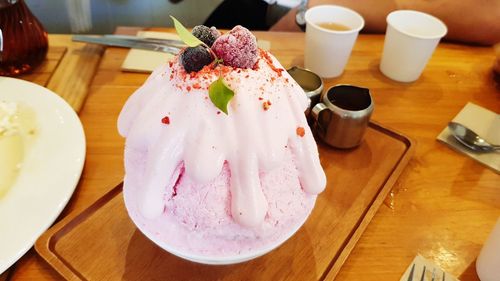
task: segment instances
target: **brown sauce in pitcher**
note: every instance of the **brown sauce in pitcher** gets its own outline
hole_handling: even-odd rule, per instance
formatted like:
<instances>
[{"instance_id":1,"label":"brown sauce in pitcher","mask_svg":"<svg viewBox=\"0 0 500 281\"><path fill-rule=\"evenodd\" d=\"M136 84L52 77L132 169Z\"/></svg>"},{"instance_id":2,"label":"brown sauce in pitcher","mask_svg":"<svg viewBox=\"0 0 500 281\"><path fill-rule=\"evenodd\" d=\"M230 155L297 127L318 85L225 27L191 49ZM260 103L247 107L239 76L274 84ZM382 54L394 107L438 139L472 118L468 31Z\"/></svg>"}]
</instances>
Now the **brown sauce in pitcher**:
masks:
<instances>
[{"instance_id":1,"label":"brown sauce in pitcher","mask_svg":"<svg viewBox=\"0 0 500 281\"><path fill-rule=\"evenodd\" d=\"M372 102L368 89L363 88L349 85L340 85L330 89L327 93L328 100L334 105L345 110L354 111L358 111L363 110L369 107Z\"/></svg>"}]
</instances>

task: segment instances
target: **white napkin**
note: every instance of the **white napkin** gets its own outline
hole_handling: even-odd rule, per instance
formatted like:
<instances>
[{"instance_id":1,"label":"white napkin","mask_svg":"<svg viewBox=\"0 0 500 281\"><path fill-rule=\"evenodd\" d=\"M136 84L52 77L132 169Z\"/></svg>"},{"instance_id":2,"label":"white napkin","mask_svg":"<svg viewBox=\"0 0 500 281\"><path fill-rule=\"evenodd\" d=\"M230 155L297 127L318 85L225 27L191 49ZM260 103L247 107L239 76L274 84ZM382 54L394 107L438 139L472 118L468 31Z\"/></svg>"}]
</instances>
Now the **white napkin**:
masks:
<instances>
[{"instance_id":1,"label":"white napkin","mask_svg":"<svg viewBox=\"0 0 500 281\"><path fill-rule=\"evenodd\" d=\"M157 67L164 62L169 60L174 56L171 54L165 53L146 50L131 49L128 53L122 65L122 70L127 71L133 72L150 73ZM137 32L137 36L142 37L164 39L172 39L179 40L178 34L162 32L143 31ZM258 40L258 46L265 50L270 50L272 44L268 41L262 40Z\"/></svg>"},{"instance_id":2,"label":"white napkin","mask_svg":"<svg viewBox=\"0 0 500 281\"><path fill-rule=\"evenodd\" d=\"M406 281L410 280L409 278L413 265L415 265L413 271L413 281L418 281L420 280L429 281L433 280L438 281L446 280L444 281L460 281L456 277L444 271L438 266L425 258L419 254L414 258L414 259L405 272L399 281ZM425 274L424 271L424 265L425 267ZM424 278L421 276L424 275Z\"/></svg>"},{"instance_id":3,"label":"white napkin","mask_svg":"<svg viewBox=\"0 0 500 281\"><path fill-rule=\"evenodd\" d=\"M469 102L458 114L453 120L455 122L460 123L469 128L484 138L489 142L495 144L500 144L500 115L477 105ZM467 155L472 158L500 173L500 151L496 152L483 153L470 150L458 142L453 136L446 126L445 129L438 135L437 139L445 143L455 150Z\"/></svg>"}]
</instances>

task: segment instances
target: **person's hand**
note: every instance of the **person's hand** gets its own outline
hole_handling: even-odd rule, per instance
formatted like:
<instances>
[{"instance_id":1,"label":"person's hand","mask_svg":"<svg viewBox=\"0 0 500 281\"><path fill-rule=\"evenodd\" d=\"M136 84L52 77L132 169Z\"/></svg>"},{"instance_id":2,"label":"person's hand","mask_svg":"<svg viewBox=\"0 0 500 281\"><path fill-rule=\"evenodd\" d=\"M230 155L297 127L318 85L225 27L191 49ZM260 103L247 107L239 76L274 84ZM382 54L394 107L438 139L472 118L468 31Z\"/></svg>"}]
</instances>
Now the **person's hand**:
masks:
<instances>
[{"instance_id":1,"label":"person's hand","mask_svg":"<svg viewBox=\"0 0 500 281\"><path fill-rule=\"evenodd\" d=\"M309 0L309 7L326 4L332 4L344 6L353 9L363 16L365 22L365 26L362 31L366 33L378 33L383 34L386 29L386 17L391 11L398 10L416 10L431 14L442 20L448 26L448 32L446 39L460 42L485 45L493 45L500 42L500 26L497 21L500 17L500 1L496 0L482 0L480 4L474 0L465 0L459 1L453 0L411 1L387 0ZM270 29L273 31L299 31L300 29L295 22L296 8L289 12ZM470 16L464 17L464 10Z\"/></svg>"},{"instance_id":2,"label":"person's hand","mask_svg":"<svg viewBox=\"0 0 500 281\"><path fill-rule=\"evenodd\" d=\"M300 32L302 31L298 25L297 24L295 20L296 9L292 9L283 17L275 24L268 30L273 31L287 31Z\"/></svg>"}]
</instances>

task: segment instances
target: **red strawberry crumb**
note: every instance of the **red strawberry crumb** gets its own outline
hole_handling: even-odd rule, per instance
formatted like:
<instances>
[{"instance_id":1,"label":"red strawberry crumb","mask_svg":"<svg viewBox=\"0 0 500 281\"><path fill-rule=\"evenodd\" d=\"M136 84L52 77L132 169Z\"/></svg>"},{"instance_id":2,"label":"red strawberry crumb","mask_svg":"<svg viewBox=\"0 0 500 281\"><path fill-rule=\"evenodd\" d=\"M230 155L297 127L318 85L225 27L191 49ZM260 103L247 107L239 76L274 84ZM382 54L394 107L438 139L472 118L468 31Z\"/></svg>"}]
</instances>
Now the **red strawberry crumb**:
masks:
<instances>
[{"instance_id":1,"label":"red strawberry crumb","mask_svg":"<svg viewBox=\"0 0 500 281\"><path fill-rule=\"evenodd\" d=\"M217 111L217 114L221 114L221 112L219 111Z\"/></svg>"},{"instance_id":2,"label":"red strawberry crumb","mask_svg":"<svg viewBox=\"0 0 500 281\"><path fill-rule=\"evenodd\" d=\"M161 121L162 123L168 125L170 124L170 120L168 116L166 116L162 118Z\"/></svg>"},{"instance_id":3,"label":"red strawberry crumb","mask_svg":"<svg viewBox=\"0 0 500 281\"><path fill-rule=\"evenodd\" d=\"M269 65L271 69L277 73L280 78L284 69L280 68L278 68L273 64L272 59L267 51L260 49L259 48L260 54L260 56L265 59L266 63Z\"/></svg>"},{"instance_id":4,"label":"red strawberry crumb","mask_svg":"<svg viewBox=\"0 0 500 281\"><path fill-rule=\"evenodd\" d=\"M186 89L189 93L191 90L191 86L187 86Z\"/></svg>"},{"instance_id":5,"label":"red strawberry crumb","mask_svg":"<svg viewBox=\"0 0 500 281\"><path fill-rule=\"evenodd\" d=\"M245 78L249 78L249 74L248 73L245 77Z\"/></svg>"},{"instance_id":6,"label":"red strawberry crumb","mask_svg":"<svg viewBox=\"0 0 500 281\"><path fill-rule=\"evenodd\" d=\"M266 111L270 108L271 104L272 103L268 100L264 102L263 105L263 109Z\"/></svg>"},{"instance_id":7,"label":"red strawberry crumb","mask_svg":"<svg viewBox=\"0 0 500 281\"><path fill-rule=\"evenodd\" d=\"M193 88L196 89L200 89L201 87L199 83L195 83L194 85L193 83Z\"/></svg>"},{"instance_id":8,"label":"red strawberry crumb","mask_svg":"<svg viewBox=\"0 0 500 281\"><path fill-rule=\"evenodd\" d=\"M297 135L301 137L303 137L305 134L305 130L304 128L299 126L298 128L297 126L296 133Z\"/></svg>"},{"instance_id":9,"label":"red strawberry crumb","mask_svg":"<svg viewBox=\"0 0 500 281\"><path fill-rule=\"evenodd\" d=\"M263 100L263 98L261 97L257 98L260 100Z\"/></svg>"},{"instance_id":10,"label":"red strawberry crumb","mask_svg":"<svg viewBox=\"0 0 500 281\"><path fill-rule=\"evenodd\" d=\"M234 69L230 66L228 66L222 65L221 67L220 65L222 75L224 75L229 73Z\"/></svg>"},{"instance_id":11,"label":"red strawberry crumb","mask_svg":"<svg viewBox=\"0 0 500 281\"><path fill-rule=\"evenodd\" d=\"M173 65L173 61L169 61L169 67L172 67Z\"/></svg>"}]
</instances>

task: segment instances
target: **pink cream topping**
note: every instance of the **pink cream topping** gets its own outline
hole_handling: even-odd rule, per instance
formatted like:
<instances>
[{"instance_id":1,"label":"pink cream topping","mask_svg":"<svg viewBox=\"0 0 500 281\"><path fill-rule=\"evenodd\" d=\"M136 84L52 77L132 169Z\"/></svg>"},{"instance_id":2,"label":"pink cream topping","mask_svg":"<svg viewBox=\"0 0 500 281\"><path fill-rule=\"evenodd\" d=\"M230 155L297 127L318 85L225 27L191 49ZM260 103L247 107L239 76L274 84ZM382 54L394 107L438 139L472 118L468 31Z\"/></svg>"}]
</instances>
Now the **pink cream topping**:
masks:
<instances>
[{"instance_id":1,"label":"pink cream topping","mask_svg":"<svg viewBox=\"0 0 500 281\"><path fill-rule=\"evenodd\" d=\"M147 152L145 176L142 183L141 213L147 218L156 218L164 212L166 198L171 195L178 176L175 172L183 164L186 176L199 183L206 183L219 176L225 162L229 165L230 173L231 212L234 220L244 226L251 227L258 226L266 216L268 205L260 184L260 173L272 170L285 160L285 149L291 149L303 191L312 194L318 194L325 188L326 178L319 161L317 147L304 115L308 100L302 90L281 66L278 61L267 52L260 50L256 66L252 69L242 69L219 65L214 70L212 65L206 66L197 73L186 73L176 58L171 62L157 69L140 89L129 98L119 116L118 125L120 134L126 138L126 148ZM228 106L228 114L221 113L208 98L208 87L222 73L224 81L235 94Z\"/></svg>"}]
</instances>

